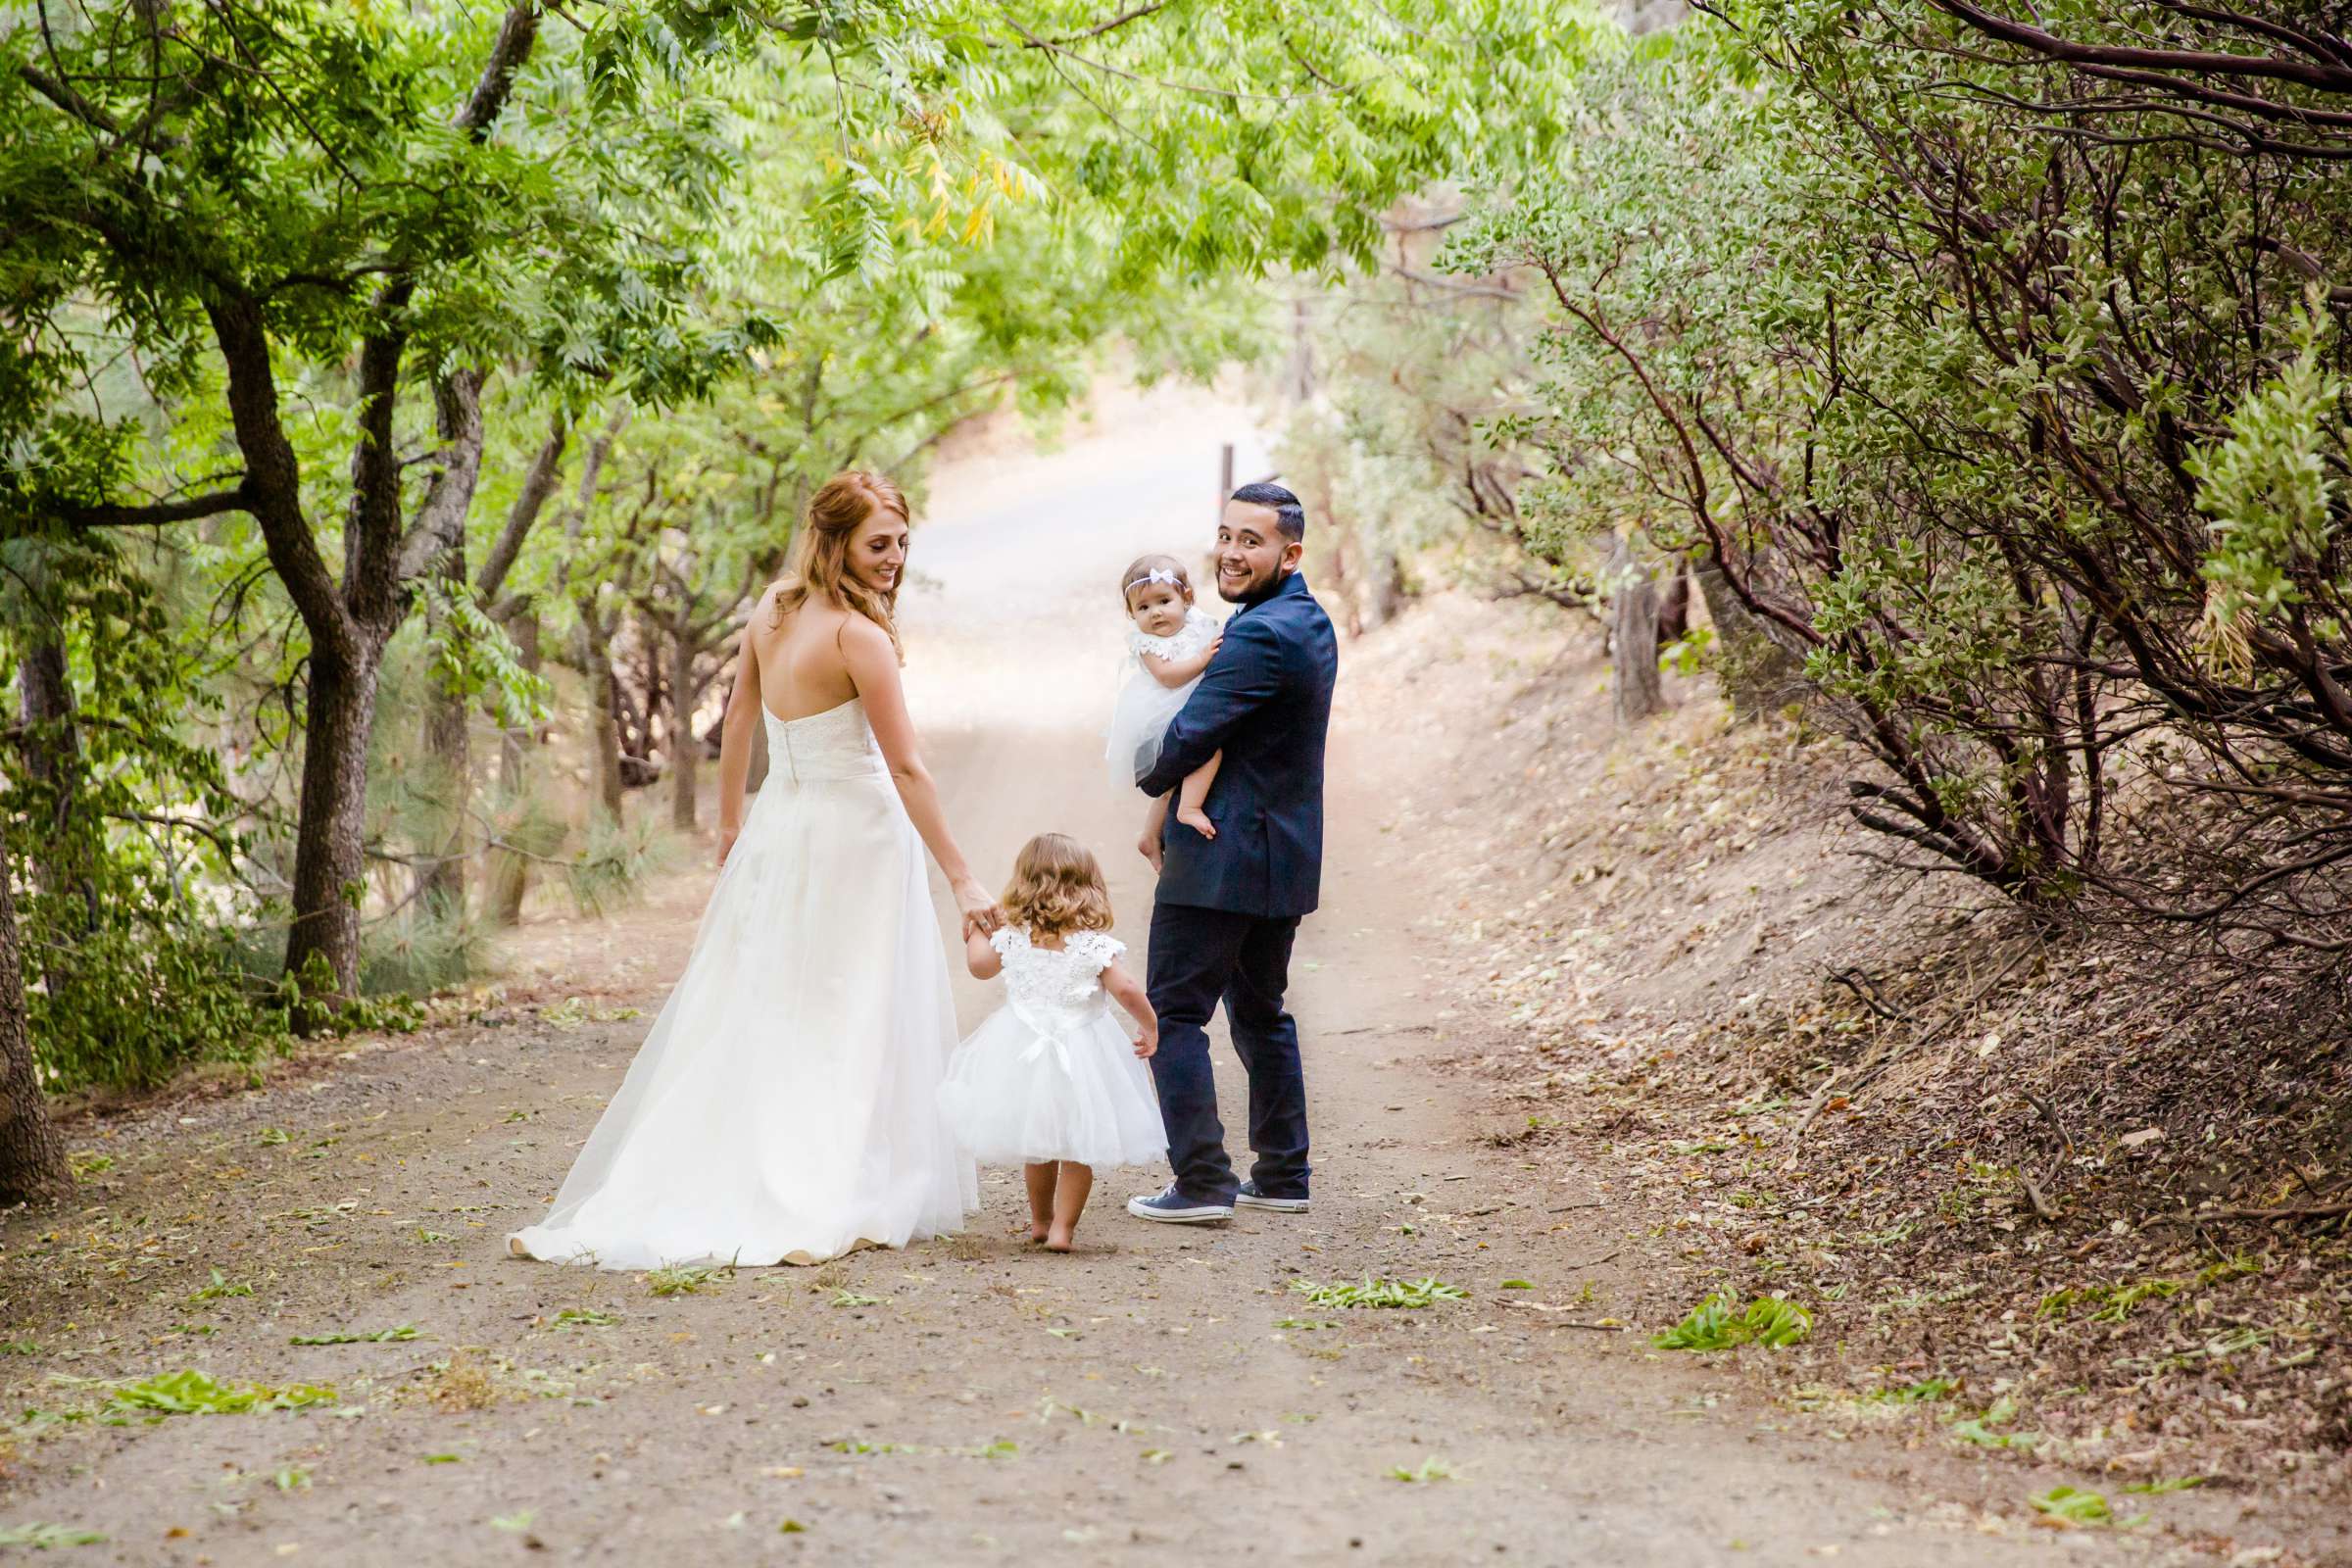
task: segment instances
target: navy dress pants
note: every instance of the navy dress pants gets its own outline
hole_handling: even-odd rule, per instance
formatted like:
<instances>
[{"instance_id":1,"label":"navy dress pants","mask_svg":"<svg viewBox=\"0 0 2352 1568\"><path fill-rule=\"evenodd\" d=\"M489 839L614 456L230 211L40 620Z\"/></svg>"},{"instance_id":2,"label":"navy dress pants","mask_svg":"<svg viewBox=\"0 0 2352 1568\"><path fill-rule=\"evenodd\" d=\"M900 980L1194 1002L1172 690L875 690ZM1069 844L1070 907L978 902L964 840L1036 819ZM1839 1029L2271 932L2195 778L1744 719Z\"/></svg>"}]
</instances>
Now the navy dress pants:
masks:
<instances>
[{"instance_id":1,"label":"navy dress pants","mask_svg":"<svg viewBox=\"0 0 2352 1568\"><path fill-rule=\"evenodd\" d=\"M1179 1195L1194 1201L1231 1203L1238 1187L1220 1122L1205 1026L1220 1001L1225 1006L1231 1037L1250 1080L1249 1136L1255 1158L1250 1175L1260 1192L1273 1197L1306 1197L1309 1175L1306 1104L1297 1025L1283 1004L1298 917L1265 918L1199 906L1156 904L1151 926L1147 989L1160 1025L1158 1052L1150 1061L1169 1144L1169 1156Z\"/></svg>"}]
</instances>

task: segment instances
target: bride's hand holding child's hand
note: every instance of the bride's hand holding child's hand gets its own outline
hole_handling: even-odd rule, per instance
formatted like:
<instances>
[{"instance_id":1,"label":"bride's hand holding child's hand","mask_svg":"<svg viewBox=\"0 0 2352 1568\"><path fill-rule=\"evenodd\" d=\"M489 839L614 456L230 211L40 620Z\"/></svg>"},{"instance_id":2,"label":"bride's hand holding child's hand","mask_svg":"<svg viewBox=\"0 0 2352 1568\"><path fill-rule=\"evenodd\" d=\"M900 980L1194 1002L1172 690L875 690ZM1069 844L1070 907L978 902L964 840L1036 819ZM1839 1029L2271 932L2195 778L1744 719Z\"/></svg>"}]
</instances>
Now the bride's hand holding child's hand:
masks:
<instances>
[{"instance_id":1,"label":"bride's hand holding child's hand","mask_svg":"<svg viewBox=\"0 0 2352 1568\"><path fill-rule=\"evenodd\" d=\"M1139 1059L1149 1059L1155 1054L1157 1047L1157 1030L1155 1024L1140 1028L1134 1042L1134 1053Z\"/></svg>"},{"instance_id":2,"label":"bride's hand holding child's hand","mask_svg":"<svg viewBox=\"0 0 2352 1568\"><path fill-rule=\"evenodd\" d=\"M994 898L975 880L967 877L955 884L954 891L961 915L962 930L967 938L974 934L992 934L1004 924L1004 916Z\"/></svg>"}]
</instances>

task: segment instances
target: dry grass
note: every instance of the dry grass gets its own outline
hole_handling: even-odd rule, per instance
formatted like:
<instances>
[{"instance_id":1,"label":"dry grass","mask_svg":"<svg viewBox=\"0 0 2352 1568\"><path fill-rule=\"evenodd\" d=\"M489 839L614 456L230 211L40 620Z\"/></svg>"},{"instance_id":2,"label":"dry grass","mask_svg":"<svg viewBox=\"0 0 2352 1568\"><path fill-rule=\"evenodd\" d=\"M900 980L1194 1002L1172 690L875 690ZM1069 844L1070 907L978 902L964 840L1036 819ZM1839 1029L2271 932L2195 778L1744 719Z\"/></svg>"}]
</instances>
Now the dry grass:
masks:
<instances>
[{"instance_id":1,"label":"dry grass","mask_svg":"<svg viewBox=\"0 0 2352 1568\"><path fill-rule=\"evenodd\" d=\"M488 1363L478 1351L461 1348L448 1362L439 1365L429 1374L427 1398L440 1409L454 1413L488 1409L500 1402L503 1395Z\"/></svg>"}]
</instances>

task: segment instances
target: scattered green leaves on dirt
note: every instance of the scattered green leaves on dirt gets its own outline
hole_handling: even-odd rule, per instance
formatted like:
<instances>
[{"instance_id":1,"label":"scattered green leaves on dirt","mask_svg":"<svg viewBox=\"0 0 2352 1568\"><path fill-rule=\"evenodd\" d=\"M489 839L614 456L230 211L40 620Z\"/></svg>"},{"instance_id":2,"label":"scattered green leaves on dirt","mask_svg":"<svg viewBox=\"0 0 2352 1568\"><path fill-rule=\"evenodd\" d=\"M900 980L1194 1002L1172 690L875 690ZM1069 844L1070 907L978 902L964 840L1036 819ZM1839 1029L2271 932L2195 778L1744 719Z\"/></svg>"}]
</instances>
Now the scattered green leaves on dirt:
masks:
<instances>
[{"instance_id":1,"label":"scattered green leaves on dirt","mask_svg":"<svg viewBox=\"0 0 2352 1568\"><path fill-rule=\"evenodd\" d=\"M2203 1485L2210 1478L2201 1475L2161 1479L2128 1485L2121 1490L2128 1494L2162 1494L2193 1489Z\"/></svg>"},{"instance_id":2,"label":"scattered green leaves on dirt","mask_svg":"<svg viewBox=\"0 0 2352 1568\"><path fill-rule=\"evenodd\" d=\"M2123 1323L2140 1303L2151 1300L2162 1300L2234 1278L2262 1273L2261 1261L2241 1253L2207 1266L2188 1279L2153 1278L2108 1284L2065 1288L2044 1297L2038 1306L2039 1317L2065 1319L2082 1307L2096 1308L2088 1313L2091 1321Z\"/></svg>"},{"instance_id":3,"label":"scattered green leaves on dirt","mask_svg":"<svg viewBox=\"0 0 2352 1568\"><path fill-rule=\"evenodd\" d=\"M285 1466L275 1471L271 1478L273 1484L281 1493L310 1488L312 1476L308 1470L292 1466Z\"/></svg>"},{"instance_id":4,"label":"scattered green leaves on dirt","mask_svg":"<svg viewBox=\"0 0 2352 1568\"><path fill-rule=\"evenodd\" d=\"M779 1534L791 1535L807 1533L808 1527L796 1519L787 1518L779 1525Z\"/></svg>"},{"instance_id":5,"label":"scattered green leaves on dirt","mask_svg":"<svg viewBox=\"0 0 2352 1568\"><path fill-rule=\"evenodd\" d=\"M615 1325L619 1320L617 1315L595 1308L565 1308L559 1312L552 1321L551 1327L604 1327Z\"/></svg>"},{"instance_id":6,"label":"scattered green leaves on dirt","mask_svg":"<svg viewBox=\"0 0 2352 1568\"><path fill-rule=\"evenodd\" d=\"M1276 1321L1275 1328L1284 1330L1306 1331L1314 1331L1336 1329L1342 1325L1335 1320L1314 1320L1292 1317L1286 1317Z\"/></svg>"},{"instance_id":7,"label":"scattered green leaves on dirt","mask_svg":"<svg viewBox=\"0 0 2352 1568\"><path fill-rule=\"evenodd\" d=\"M1868 1399L1879 1402L1896 1404L1910 1404L1938 1401L1949 1397L1961 1386L1957 1380L1940 1376L1934 1376L1902 1387L1882 1389L1865 1396Z\"/></svg>"},{"instance_id":8,"label":"scattered green leaves on dirt","mask_svg":"<svg viewBox=\"0 0 2352 1568\"><path fill-rule=\"evenodd\" d=\"M518 1532L528 1529L535 1516L534 1511L525 1509L511 1515L495 1516L489 1522L495 1528L506 1531Z\"/></svg>"},{"instance_id":9,"label":"scattered green leaves on dirt","mask_svg":"<svg viewBox=\"0 0 2352 1568\"><path fill-rule=\"evenodd\" d=\"M857 1308L874 1306L887 1303L888 1298L884 1297L855 1293L845 1289L836 1292L829 1303L836 1308Z\"/></svg>"},{"instance_id":10,"label":"scattered green leaves on dirt","mask_svg":"<svg viewBox=\"0 0 2352 1568\"><path fill-rule=\"evenodd\" d=\"M248 1283L228 1281L218 1267L210 1269L210 1282L185 1298L189 1305L227 1298L250 1298L253 1294L252 1286Z\"/></svg>"},{"instance_id":11,"label":"scattered green leaves on dirt","mask_svg":"<svg viewBox=\"0 0 2352 1568\"><path fill-rule=\"evenodd\" d=\"M455 1453L433 1453L422 1456L421 1462L427 1465L438 1465L462 1463L462 1457Z\"/></svg>"},{"instance_id":12,"label":"scattered green leaves on dirt","mask_svg":"<svg viewBox=\"0 0 2352 1568\"><path fill-rule=\"evenodd\" d=\"M2105 1526L2116 1522L2107 1498L2101 1494L2060 1485L2030 1498L2032 1506L2041 1514L2069 1524L2084 1526Z\"/></svg>"},{"instance_id":13,"label":"scattered green leaves on dirt","mask_svg":"<svg viewBox=\"0 0 2352 1568\"><path fill-rule=\"evenodd\" d=\"M101 1544L109 1539L103 1534L86 1528L41 1523L30 1523L0 1528L0 1546L24 1546L38 1549Z\"/></svg>"},{"instance_id":14,"label":"scattered green leaves on dirt","mask_svg":"<svg viewBox=\"0 0 2352 1568\"><path fill-rule=\"evenodd\" d=\"M1658 1348L1701 1351L1725 1349L1751 1343L1777 1348L1796 1344L1810 1335L1812 1316L1802 1306L1780 1298L1757 1298L1742 1312L1730 1297L1717 1293L1704 1298L1682 1322L1654 1336L1651 1343Z\"/></svg>"},{"instance_id":15,"label":"scattered green leaves on dirt","mask_svg":"<svg viewBox=\"0 0 2352 1568\"><path fill-rule=\"evenodd\" d=\"M1415 1468L1393 1466L1389 1473L1391 1478L1399 1482L1415 1484L1458 1480L1453 1468L1442 1460L1428 1459Z\"/></svg>"},{"instance_id":16,"label":"scattered green leaves on dirt","mask_svg":"<svg viewBox=\"0 0 2352 1568\"><path fill-rule=\"evenodd\" d=\"M699 1293L703 1287L718 1279L732 1277L735 1271L732 1264L717 1266L665 1267L652 1270L645 1276L652 1295L662 1298Z\"/></svg>"},{"instance_id":17,"label":"scattered green leaves on dirt","mask_svg":"<svg viewBox=\"0 0 2352 1568\"><path fill-rule=\"evenodd\" d=\"M1429 1276L1415 1281L1376 1279L1368 1275L1358 1283L1318 1284L1300 1279L1291 1281L1291 1289L1306 1297L1316 1306L1336 1308L1420 1309L1437 1302L1467 1299L1467 1291Z\"/></svg>"},{"instance_id":18,"label":"scattered green leaves on dirt","mask_svg":"<svg viewBox=\"0 0 2352 1568\"><path fill-rule=\"evenodd\" d=\"M257 1409L288 1409L334 1402L336 1396L332 1388L296 1384L273 1388L267 1385L222 1383L200 1371L189 1369L173 1373L161 1374L117 1388L108 1413L149 1412L161 1415L243 1413Z\"/></svg>"},{"instance_id":19,"label":"scattered green leaves on dirt","mask_svg":"<svg viewBox=\"0 0 2352 1568\"><path fill-rule=\"evenodd\" d=\"M2039 1434L2032 1432L2003 1432L1994 1430L2014 1421L2018 1412L2016 1401L2008 1396L2001 1396L1980 1416L1964 1418L1954 1422L1949 1430L1955 1440L1989 1448L2032 1448L2043 1441Z\"/></svg>"},{"instance_id":20,"label":"scattered green leaves on dirt","mask_svg":"<svg viewBox=\"0 0 2352 1568\"><path fill-rule=\"evenodd\" d=\"M1531 1281L1523 1279L1509 1279L1501 1282L1499 1289L1517 1291L1528 1291L1536 1289L1535 1284Z\"/></svg>"},{"instance_id":21,"label":"scattered green leaves on dirt","mask_svg":"<svg viewBox=\"0 0 2352 1568\"><path fill-rule=\"evenodd\" d=\"M295 1346L321 1346L351 1344L407 1342L418 1338L420 1332L415 1325L406 1323L374 1332L346 1331L312 1335L298 1335L290 1338L289 1344Z\"/></svg>"}]
</instances>

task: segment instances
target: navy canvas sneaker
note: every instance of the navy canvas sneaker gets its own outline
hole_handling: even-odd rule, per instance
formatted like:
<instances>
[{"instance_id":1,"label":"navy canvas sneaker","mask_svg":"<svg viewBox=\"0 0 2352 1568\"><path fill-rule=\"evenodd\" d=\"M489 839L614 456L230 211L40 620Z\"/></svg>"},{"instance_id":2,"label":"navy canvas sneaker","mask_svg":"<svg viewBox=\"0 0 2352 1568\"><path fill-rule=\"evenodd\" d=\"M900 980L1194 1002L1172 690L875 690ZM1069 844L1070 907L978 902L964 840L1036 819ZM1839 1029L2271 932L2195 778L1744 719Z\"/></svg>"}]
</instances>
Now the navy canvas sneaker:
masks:
<instances>
[{"instance_id":1,"label":"navy canvas sneaker","mask_svg":"<svg viewBox=\"0 0 2352 1568\"><path fill-rule=\"evenodd\" d=\"M1171 1184L1157 1195L1132 1197L1127 1202L1127 1211L1135 1217L1163 1223L1198 1224L1230 1220L1233 1210L1231 1204L1196 1201L1180 1195L1175 1184Z\"/></svg>"},{"instance_id":2,"label":"navy canvas sneaker","mask_svg":"<svg viewBox=\"0 0 2352 1568\"><path fill-rule=\"evenodd\" d=\"M1253 1181L1244 1183L1238 1190L1235 1200L1237 1205L1272 1211L1296 1213L1306 1212L1310 1206L1310 1199L1303 1195L1295 1197L1280 1197L1262 1194Z\"/></svg>"}]
</instances>

